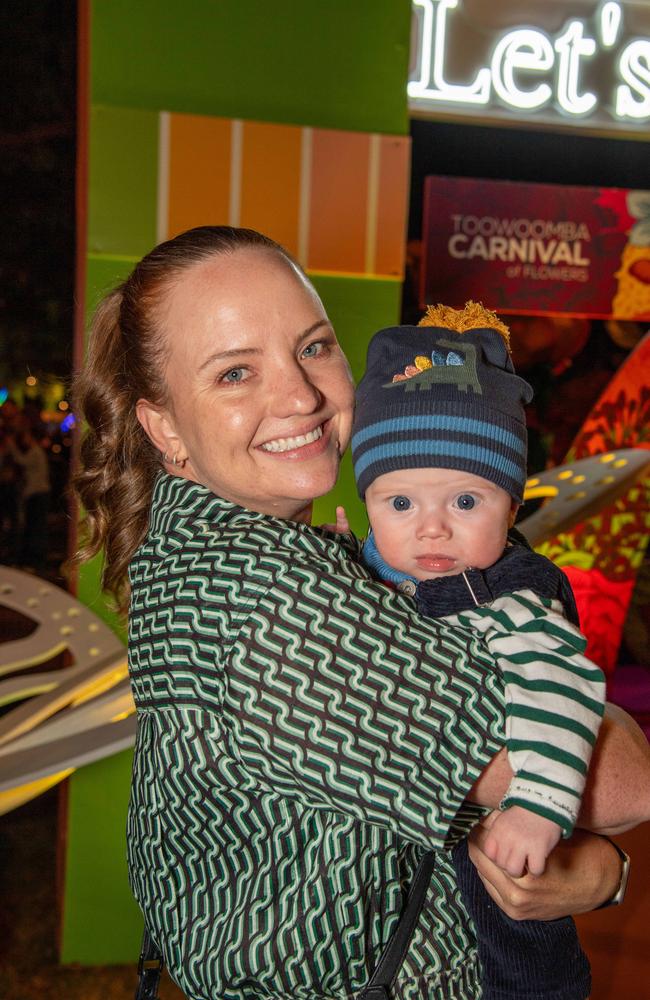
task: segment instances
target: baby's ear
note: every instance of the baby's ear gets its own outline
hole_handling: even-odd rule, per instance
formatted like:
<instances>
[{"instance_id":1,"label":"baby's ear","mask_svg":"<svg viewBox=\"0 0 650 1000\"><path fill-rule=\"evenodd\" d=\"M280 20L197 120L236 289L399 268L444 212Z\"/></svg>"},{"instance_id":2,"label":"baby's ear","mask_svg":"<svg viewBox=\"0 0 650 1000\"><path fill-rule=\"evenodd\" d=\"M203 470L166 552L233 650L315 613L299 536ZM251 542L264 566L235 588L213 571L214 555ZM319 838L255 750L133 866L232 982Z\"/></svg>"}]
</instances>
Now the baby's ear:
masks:
<instances>
[{"instance_id":1,"label":"baby's ear","mask_svg":"<svg viewBox=\"0 0 650 1000\"><path fill-rule=\"evenodd\" d=\"M510 512L508 516L508 530L514 526L520 505L513 499L511 502L511 508Z\"/></svg>"}]
</instances>

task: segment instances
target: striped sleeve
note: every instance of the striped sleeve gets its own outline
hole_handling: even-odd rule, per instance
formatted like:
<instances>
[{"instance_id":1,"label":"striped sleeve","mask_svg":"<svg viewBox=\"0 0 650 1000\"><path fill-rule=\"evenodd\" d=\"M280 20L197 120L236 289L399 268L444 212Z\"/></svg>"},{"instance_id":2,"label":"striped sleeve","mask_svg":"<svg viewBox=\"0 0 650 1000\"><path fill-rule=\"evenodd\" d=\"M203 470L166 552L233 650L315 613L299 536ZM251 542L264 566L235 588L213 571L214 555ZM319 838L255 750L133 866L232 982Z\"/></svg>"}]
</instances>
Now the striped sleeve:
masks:
<instances>
[{"instance_id":1,"label":"striped sleeve","mask_svg":"<svg viewBox=\"0 0 650 1000\"><path fill-rule=\"evenodd\" d=\"M488 607L477 608L455 616L461 624L470 625L480 631L503 674L506 698L506 747L514 776L500 807L522 806L557 823L566 837L570 835L576 822L591 755L604 710L605 680L602 670L584 656L586 641L580 632L563 617L559 602L540 598L529 589L499 598Z\"/></svg>"}]
</instances>

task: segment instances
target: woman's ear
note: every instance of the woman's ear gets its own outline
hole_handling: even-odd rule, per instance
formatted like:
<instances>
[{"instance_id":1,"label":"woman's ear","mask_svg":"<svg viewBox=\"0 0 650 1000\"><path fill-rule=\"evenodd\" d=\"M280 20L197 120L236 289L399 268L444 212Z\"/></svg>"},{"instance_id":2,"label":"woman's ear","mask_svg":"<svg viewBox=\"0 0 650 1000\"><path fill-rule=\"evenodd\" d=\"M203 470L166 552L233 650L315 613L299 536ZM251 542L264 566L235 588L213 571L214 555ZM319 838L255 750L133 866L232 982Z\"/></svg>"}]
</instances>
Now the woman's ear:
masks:
<instances>
[{"instance_id":1,"label":"woman's ear","mask_svg":"<svg viewBox=\"0 0 650 1000\"><path fill-rule=\"evenodd\" d=\"M136 405L136 416L143 429L158 451L164 456L169 456L169 460L175 455L178 461L183 461L187 458L183 443L177 435L167 412L144 399L139 399Z\"/></svg>"}]
</instances>

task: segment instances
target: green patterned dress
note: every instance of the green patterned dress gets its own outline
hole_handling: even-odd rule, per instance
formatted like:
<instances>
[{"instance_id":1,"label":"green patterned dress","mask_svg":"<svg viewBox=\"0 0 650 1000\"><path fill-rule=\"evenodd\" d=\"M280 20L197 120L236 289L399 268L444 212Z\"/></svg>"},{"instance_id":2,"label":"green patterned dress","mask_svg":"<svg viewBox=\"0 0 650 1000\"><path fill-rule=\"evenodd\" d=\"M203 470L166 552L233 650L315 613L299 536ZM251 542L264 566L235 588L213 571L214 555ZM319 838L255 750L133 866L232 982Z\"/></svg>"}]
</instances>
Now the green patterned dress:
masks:
<instances>
[{"instance_id":1,"label":"green patterned dress","mask_svg":"<svg viewBox=\"0 0 650 1000\"><path fill-rule=\"evenodd\" d=\"M128 824L128 859L132 888L174 979L191 1000L344 1000L363 987L396 923L417 861L426 848L439 851L428 898L394 990L397 1000L464 1000L481 997L474 934L456 889L447 849L472 826L478 811L463 804L469 788L503 742L503 695L501 677L479 636L416 616L409 599L370 579L358 560L357 544L309 527L245 510L184 479L161 475L155 488L149 533L132 561L129 660L139 723Z\"/></svg>"}]
</instances>

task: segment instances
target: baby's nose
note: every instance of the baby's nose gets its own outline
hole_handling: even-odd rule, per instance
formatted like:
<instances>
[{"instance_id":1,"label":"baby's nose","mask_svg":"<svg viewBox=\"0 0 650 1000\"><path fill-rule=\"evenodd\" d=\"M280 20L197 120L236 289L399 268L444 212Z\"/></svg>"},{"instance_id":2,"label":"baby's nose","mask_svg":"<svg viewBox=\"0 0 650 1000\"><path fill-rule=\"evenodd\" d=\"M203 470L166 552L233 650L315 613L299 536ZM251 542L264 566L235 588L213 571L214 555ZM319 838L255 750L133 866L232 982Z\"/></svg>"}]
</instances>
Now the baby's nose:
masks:
<instances>
[{"instance_id":1,"label":"baby's nose","mask_svg":"<svg viewBox=\"0 0 650 1000\"><path fill-rule=\"evenodd\" d=\"M435 538L442 537L449 537L450 531L447 520L443 512L437 511L430 511L422 520L419 527L421 537Z\"/></svg>"}]
</instances>

